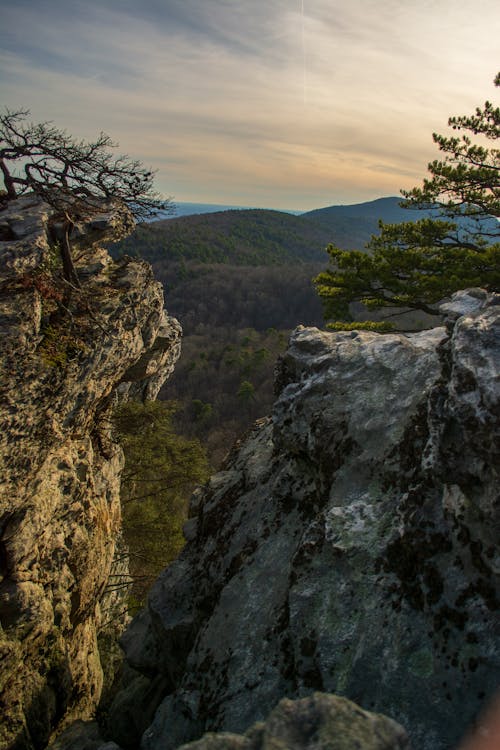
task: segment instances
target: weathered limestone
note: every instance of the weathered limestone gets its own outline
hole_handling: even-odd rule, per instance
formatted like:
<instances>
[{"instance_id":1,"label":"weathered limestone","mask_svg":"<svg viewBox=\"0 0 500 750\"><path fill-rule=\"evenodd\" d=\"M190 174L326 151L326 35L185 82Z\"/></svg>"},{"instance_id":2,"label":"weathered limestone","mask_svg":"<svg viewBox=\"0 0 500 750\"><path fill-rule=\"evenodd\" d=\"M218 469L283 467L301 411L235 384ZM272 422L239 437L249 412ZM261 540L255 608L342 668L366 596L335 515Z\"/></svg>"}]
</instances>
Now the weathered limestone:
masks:
<instances>
[{"instance_id":1,"label":"weathered limestone","mask_svg":"<svg viewBox=\"0 0 500 750\"><path fill-rule=\"evenodd\" d=\"M204 489L193 498L185 551L160 577L151 591L148 610L133 621L122 640L134 678L117 698L110 719L113 738L125 748L141 743L142 750L171 750L208 732L223 731L242 734L256 721L263 720L282 697L298 698L319 690L344 695L368 710L382 712L404 725L418 750L448 750L455 745L488 697L497 689L500 672L500 605L498 385L500 362L498 296L475 290L454 296L445 326L413 335L360 332L331 333L297 328L277 372L277 400L270 420L261 420Z\"/></svg>"},{"instance_id":2,"label":"weathered limestone","mask_svg":"<svg viewBox=\"0 0 500 750\"><path fill-rule=\"evenodd\" d=\"M121 449L111 440L110 411L119 388L153 397L179 354L180 326L164 314L162 286L154 281L149 265L128 259L115 264L96 241L109 241L129 231L134 223L127 209L115 207L105 215L92 218L75 230L75 259L83 290L71 293L55 276L59 261L58 252L50 246L51 222L50 208L32 196L24 196L0 212L0 265L1 427L0 438L0 725L0 748L43 748L54 729L73 717L90 717L99 699L103 674L95 636L104 622L114 618L113 596L106 591L120 527L119 480L123 462Z\"/></svg>"}]
</instances>

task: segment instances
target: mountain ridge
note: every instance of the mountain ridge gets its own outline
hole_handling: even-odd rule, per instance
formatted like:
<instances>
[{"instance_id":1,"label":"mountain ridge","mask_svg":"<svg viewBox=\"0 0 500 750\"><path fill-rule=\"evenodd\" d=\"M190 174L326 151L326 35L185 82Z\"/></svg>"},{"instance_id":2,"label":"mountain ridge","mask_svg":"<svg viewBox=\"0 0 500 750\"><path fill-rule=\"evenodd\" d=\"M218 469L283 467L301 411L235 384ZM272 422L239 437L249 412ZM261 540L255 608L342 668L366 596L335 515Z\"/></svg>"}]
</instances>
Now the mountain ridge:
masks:
<instances>
[{"instance_id":1,"label":"mountain ridge","mask_svg":"<svg viewBox=\"0 0 500 750\"><path fill-rule=\"evenodd\" d=\"M400 207L403 197L389 196L375 199L370 201L353 204L335 204L301 213L301 216L306 216L311 217L322 214L327 214L347 216L364 216L383 220L388 222L392 220L399 221L401 216L408 216L410 221L412 215L415 216L415 211L411 209L407 209Z\"/></svg>"},{"instance_id":2,"label":"mountain ridge","mask_svg":"<svg viewBox=\"0 0 500 750\"><path fill-rule=\"evenodd\" d=\"M171 210L166 212L160 212L159 216L153 221L165 221L189 216L200 215L230 211L242 211L257 210L278 212L298 216L311 216L323 212L331 212L338 215L367 216L374 218L381 218L389 222L388 212L398 220L399 212L410 213L410 209L400 209L399 204L403 198L395 196L385 196L369 201L351 204L335 204L305 211L301 210L270 208L224 204L188 202L179 202L173 201Z\"/></svg>"},{"instance_id":3,"label":"mountain ridge","mask_svg":"<svg viewBox=\"0 0 500 750\"><path fill-rule=\"evenodd\" d=\"M139 253L148 260L153 261L160 257L166 260L197 260L202 262L231 263L238 265L277 265L293 262L322 262L326 260L325 248L330 242L346 250L362 249L379 228L379 221L394 223L414 220L429 213L400 208L398 197L386 197L359 204L335 205L297 214L273 209L220 207L215 204L185 204L220 210L213 210L161 217L152 222L143 223L115 249L119 252Z\"/></svg>"}]
</instances>

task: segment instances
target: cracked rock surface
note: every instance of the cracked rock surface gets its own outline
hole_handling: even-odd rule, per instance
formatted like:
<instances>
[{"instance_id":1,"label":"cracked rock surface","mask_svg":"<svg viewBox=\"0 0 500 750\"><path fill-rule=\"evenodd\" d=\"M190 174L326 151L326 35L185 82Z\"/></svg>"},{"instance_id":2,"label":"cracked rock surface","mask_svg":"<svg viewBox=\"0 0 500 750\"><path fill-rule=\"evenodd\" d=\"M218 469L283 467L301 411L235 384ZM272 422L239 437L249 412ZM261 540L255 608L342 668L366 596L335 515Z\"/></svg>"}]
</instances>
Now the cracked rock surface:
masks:
<instances>
[{"instance_id":1,"label":"cracked rock surface","mask_svg":"<svg viewBox=\"0 0 500 750\"><path fill-rule=\"evenodd\" d=\"M453 748L498 686L500 671L500 566L499 445L499 297L479 289L455 294L442 327L412 335L359 332L333 333L299 327L294 333L276 374L277 399L270 417L259 421L229 456L224 469L193 497L187 532L189 540L180 558L159 577L150 594L148 607L130 625L123 639L131 676L110 713L112 739L125 748L141 745L142 750L171 750L210 731L242 735L284 697L301 698L319 690L348 697L367 710L385 714L407 728L413 745L420 750L447 750Z\"/></svg>"},{"instance_id":2,"label":"cracked rock surface","mask_svg":"<svg viewBox=\"0 0 500 750\"><path fill-rule=\"evenodd\" d=\"M1 410L0 451L0 747L21 749L44 748L52 733L74 717L82 719L91 716L99 699L103 677L96 637L103 622L113 617L114 597L106 592L120 529L120 474L123 463L122 449L112 441L109 412L118 397L131 393L153 399L180 354L180 325L164 313L162 286L154 280L148 263L127 259L115 263L98 244L128 234L134 223L128 211L117 206L75 228L74 253L82 289L69 291L56 272L61 261L51 242L52 209L35 197L27 194L0 210L0 336L1 358L0 388Z\"/></svg>"}]
</instances>

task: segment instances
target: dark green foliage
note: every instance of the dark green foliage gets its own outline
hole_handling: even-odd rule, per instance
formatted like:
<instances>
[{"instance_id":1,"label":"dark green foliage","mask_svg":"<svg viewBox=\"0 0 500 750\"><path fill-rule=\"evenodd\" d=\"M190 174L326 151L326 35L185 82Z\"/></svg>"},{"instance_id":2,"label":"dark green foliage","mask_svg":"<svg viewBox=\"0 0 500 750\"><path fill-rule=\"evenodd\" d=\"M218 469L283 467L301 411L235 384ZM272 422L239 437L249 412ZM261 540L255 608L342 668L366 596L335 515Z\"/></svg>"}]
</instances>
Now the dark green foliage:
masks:
<instances>
[{"instance_id":1,"label":"dark green foliage","mask_svg":"<svg viewBox=\"0 0 500 750\"><path fill-rule=\"evenodd\" d=\"M247 404L250 402L255 400L255 389L252 383L247 380L243 380L240 384L237 392L237 396L243 404Z\"/></svg>"},{"instance_id":2,"label":"dark green foliage","mask_svg":"<svg viewBox=\"0 0 500 750\"><path fill-rule=\"evenodd\" d=\"M131 598L134 605L143 604L145 595L158 573L178 555L184 543L182 528L186 515L189 497L196 484L204 482L208 476L208 463L203 449L196 439L189 440L175 433L172 421L178 407L173 402L158 402L142 404L131 402L121 405L115 414L116 431L125 452L125 467L122 479L123 535L130 554L130 568L133 581Z\"/></svg>"},{"instance_id":3,"label":"dark green foliage","mask_svg":"<svg viewBox=\"0 0 500 750\"><path fill-rule=\"evenodd\" d=\"M347 252L329 245L328 252L335 270L328 270L318 275L315 280L318 291L325 304L325 317L349 320L349 304L354 301L360 301L370 309L395 306L426 311L432 315L436 302L465 287L484 286L494 289L499 287L500 279L500 244L479 246L472 250L449 241L455 226L449 222L425 219L410 224L382 226L380 235L373 238L368 244L371 254L354 251Z\"/></svg>"},{"instance_id":4,"label":"dark green foliage","mask_svg":"<svg viewBox=\"0 0 500 750\"><path fill-rule=\"evenodd\" d=\"M350 306L352 302L361 302L372 310L395 308L433 312L437 303L459 289L478 286L497 291L500 285L500 186L500 151L472 141L469 135L447 137L434 134L434 140L444 155L443 160L434 160L428 167L431 177L424 180L423 186L404 193L406 200L402 205L408 208L439 211L439 218L423 218L418 221L389 225L380 224L380 234L373 237L367 245L368 253L342 250L331 244L328 249L332 266L315 278L317 290L324 304L325 318L338 321L331 327L338 328L352 327L339 321L352 321ZM472 117L451 117L448 124L455 130L466 131L483 139L496 140L500 135L500 110L487 101ZM357 328L387 329L388 321L381 323L356 324Z\"/></svg>"},{"instance_id":5,"label":"dark green foliage","mask_svg":"<svg viewBox=\"0 0 500 750\"><path fill-rule=\"evenodd\" d=\"M331 240L331 232L313 222L282 212L267 210L233 210L208 214L189 216L140 225L133 234L113 247L113 253L137 253L151 261L195 261L199 263L223 263L242 266L271 265L282 265L289 262L298 263L321 261L324 246Z\"/></svg>"}]
</instances>

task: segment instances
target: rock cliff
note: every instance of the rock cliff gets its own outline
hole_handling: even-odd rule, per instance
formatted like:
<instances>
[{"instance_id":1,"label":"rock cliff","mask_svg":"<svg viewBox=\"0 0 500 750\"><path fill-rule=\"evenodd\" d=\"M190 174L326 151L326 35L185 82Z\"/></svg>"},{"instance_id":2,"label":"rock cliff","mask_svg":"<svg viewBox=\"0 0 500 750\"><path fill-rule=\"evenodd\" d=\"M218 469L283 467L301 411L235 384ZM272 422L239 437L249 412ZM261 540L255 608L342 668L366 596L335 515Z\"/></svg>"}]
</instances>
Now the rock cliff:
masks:
<instances>
[{"instance_id":1,"label":"rock cliff","mask_svg":"<svg viewBox=\"0 0 500 750\"><path fill-rule=\"evenodd\" d=\"M294 332L276 375L277 398L271 418L261 420L229 456L224 469L193 497L184 553L159 578L149 596L149 608L133 621L122 640L130 669L129 685L116 697L110 719L112 737L124 747L170 750L214 730L243 733L256 721L263 719L282 697L299 698L319 690L344 695L367 709L387 714L409 730L413 746L422 750L446 750L453 747L498 685L500 675L499 552L500 515L498 477L500 443L498 439L499 297L477 290L457 294L445 308L446 326L411 335L358 332L332 333L300 328Z\"/></svg>"},{"instance_id":2,"label":"rock cliff","mask_svg":"<svg viewBox=\"0 0 500 750\"><path fill-rule=\"evenodd\" d=\"M123 457L111 434L110 410L118 394L154 398L180 353L180 325L164 313L162 285L154 281L150 267L141 261L125 259L116 264L98 244L127 234L134 224L129 211L116 205L78 225L72 235L75 258L82 289L71 289L61 278L59 255L52 238L57 235L57 225L49 207L28 194L0 210L0 256L2 269L0 283L1 409L0 455L1 463L0 506L0 747L27 749L44 747L55 728L75 717L85 718L93 712L100 695L103 676L97 644L97 632L116 615L108 583L120 529L119 488Z\"/></svg>"}]
</instances>

